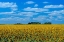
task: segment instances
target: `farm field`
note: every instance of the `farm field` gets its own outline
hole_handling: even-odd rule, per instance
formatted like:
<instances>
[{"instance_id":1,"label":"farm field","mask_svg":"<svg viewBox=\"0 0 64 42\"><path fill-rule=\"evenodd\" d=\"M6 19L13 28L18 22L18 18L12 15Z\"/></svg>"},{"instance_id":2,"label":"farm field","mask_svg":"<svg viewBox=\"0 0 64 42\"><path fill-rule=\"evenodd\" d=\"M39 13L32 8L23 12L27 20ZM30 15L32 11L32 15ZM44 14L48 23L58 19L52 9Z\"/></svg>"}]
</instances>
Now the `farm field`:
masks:
<instances>
[{"instance_id":1,"label":"farm field","mask_svg":"<svg viewBox=\"0 0 64 42\"><path fill-rule=\"evenodd\" d=\"M0 25L0 42L64 42L64 25Z\"/></svg>"}]
</instances>

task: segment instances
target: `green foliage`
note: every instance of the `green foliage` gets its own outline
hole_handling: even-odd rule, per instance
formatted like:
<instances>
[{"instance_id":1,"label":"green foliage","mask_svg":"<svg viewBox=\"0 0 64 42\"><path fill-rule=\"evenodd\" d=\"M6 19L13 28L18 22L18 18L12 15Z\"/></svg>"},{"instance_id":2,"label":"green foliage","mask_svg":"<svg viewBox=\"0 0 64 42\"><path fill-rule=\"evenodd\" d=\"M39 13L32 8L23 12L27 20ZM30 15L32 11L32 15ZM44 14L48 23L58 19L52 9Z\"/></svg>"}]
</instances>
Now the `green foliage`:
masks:
<instances>
[{"instance_id":1,"label":"green foliage","mask_svg":"<svg viewBox=\"0 0 64 42\"><path fill-rule=\"evenodd\" d=\"M53 24L50 22L46 22L43 24Z\"/></svg>"},{"instance_id":2,"label":"green foliage","mask_svg":"<svg viewBox=\"0 0 64 42\"><path fill-rule=\"evenodd\" d=\"M21 25L21 23L15 23L17 24L13 24L16 25Z\"/></svg>"},{"instance_id":3,"label":"green foliage","mask_svg":"<svg viewBox=\"0 0 64 42\"><path fill-rule=\"evenodd\" d=\"M39 22L30 22L27 24L42 24Z\"/></svg>"}]
</instances>

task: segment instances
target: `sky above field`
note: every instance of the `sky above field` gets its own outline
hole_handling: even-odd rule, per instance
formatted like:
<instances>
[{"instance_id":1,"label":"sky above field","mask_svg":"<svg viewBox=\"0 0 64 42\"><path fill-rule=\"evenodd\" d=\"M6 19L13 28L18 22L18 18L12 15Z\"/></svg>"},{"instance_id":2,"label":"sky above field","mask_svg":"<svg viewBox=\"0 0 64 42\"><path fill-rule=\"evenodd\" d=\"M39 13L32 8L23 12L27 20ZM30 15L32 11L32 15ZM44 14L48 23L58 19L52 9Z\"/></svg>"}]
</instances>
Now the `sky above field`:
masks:
<instances>
[{"instance_id":1,"label":"sky above field","mask_svg":"<svg viewBox=\"0 0 64 42\"><path fill-rule=\"evenodd\" d=\"M12 23L22 23L35 22L39 22L43 23L49 21L55 24L55 23L58 24L64 24L64 0L0 0L0 23L6 24L7 22L7 24Z\"/></svg>"}]
</instances>

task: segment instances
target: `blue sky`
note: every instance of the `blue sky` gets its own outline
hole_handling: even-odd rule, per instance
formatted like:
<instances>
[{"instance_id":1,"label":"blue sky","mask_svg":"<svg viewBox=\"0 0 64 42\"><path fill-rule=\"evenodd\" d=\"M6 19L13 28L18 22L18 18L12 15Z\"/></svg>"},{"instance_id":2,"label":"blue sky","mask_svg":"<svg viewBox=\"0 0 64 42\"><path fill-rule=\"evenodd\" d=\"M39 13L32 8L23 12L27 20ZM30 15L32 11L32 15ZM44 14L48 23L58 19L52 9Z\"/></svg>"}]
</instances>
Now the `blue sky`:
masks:
<instances>
[{"instance_id":1,"label":"blue sky","mask_svg":"<svg viewBox=\"0 0 64 42\"><path fill-rule=\"evenodd\" d=\"M54 24L64 24L64 0L0 0L0 23L5 24L19 23L24 23L33 22L37 21L35 22L39 22L43 23L49 21L53 23Z\"/></svg>"}]
</instances>

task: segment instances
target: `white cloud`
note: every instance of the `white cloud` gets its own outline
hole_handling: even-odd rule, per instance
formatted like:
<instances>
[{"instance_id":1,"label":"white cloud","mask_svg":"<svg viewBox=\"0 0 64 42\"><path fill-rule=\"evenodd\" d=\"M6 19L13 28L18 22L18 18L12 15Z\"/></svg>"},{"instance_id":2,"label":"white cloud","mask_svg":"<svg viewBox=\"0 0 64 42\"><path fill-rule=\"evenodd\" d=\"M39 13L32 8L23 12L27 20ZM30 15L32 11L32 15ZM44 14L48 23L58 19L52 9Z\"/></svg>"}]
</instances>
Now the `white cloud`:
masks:
<instances>
[{"instance_id":1,"label":"white cloud","mask_svg":"<svg viewBox=\"0 0 64 42\"><path fill-rule=\"evenodd\" d=\"M11 15L17 13L15 11L19 10L18 9L18 5L17 7L16 3L10 2L0 2L0 8L8 8L12 10L9 12L0 12L0 15L4 14L8 15Z\"/></svg>"},{"instance_id":2,"label":"white cloud","mask_svg":"<svg viewBox=\"0 0 64 42\"><path fill-rule=\"evenodd\" d=\"M63 16L57 16L58 19L60 19L64 18Z\"/></svg>"},{"instance_id":3,"label":"white cloud","mask_svg":"<svg viewBox=\"0 0 64 42\"><path fill-rule=\"evenodd\" d=\"M13 7L12 9L11 7L11 11L17 11L19 9L17 7Z\"/></svg>"},{"instance_id":4,"label":"white cloud","mask_svg":"<svg viewBox=\"0 0 64 42\"><path fill-rule=\"evenodd\" d=\"M46 2L42 2L45 4L50 3L48 2L44 1Z\"/></svg>"},{"instance_id":5,"label":"white cloud","mask_svg":"<svg viewBox=\"0 0 64 42\"><path fill-rule=\"evenodd\" d=\"M55 11L52 11L48 12L50 11L44 12L45 13L51 16L59 16L64 14L64 10L53 10Z\"/></svg>"},{"instance_id":6,"label":"white cloud","mask_svg":"<svg viewBox=\"0 0 64 42\"><path fill-rule=\"evenodd\" d=\"M40 13L32 12L17 12L17 13L13 11L9 12L0 12L0 15L5 14L6 15L17 16L26 16L31 17L35 15L38 15Z\"/></svg>"},{"instance_id":7,"label":"white cloud","mask_svg":"<svg viewBox=\"0 0 64 42\"><path fill-rule=\"evenodd\" d=\"M52 16L48 16L47 14L47 16L41 15L35 18L33 18L33 20L38 21L63 21L64 17L60 16L55 16L57 17Z\"/></svg>"},{"instance_id":8,"label":"white cloud","mask_svg":"<svg viewBox=\"0 0 64 42\"><path fill-rule=\"evenodd\" d=\"M48 14L49 18L48 20L60 21L62 21L64 19L63 14L64 16L64 10L60 10L58 11L47 12L44 12Z\"/></svg>"},{"instance_id":9,"label":"white cloud","mask_svg":"<svg viewBox=\"0 0 64 42\"><path fill-rule=\"evenodd\" d=\"M54 20L59 21L63 21L64 19L64 18L61 14L60 16L56 16L58 17Z\"/></svg>"},{"instance_id":10,"label":"white cloud","mask_svg":"<svg viewBox=\"0 0 64 42\"><path fill-rule=\"evenodd\" d=\"M35 18L33 18L33 20L42 21L46 20L47 18L47 16L39 15L41 16L39 16Z\"/></svg>"},{"instance_id":11,"label":"white cloud","mask_svg":"<svg viewBox=\"0 0 64 42\"><path fill-rule=\"evenodd\" d=\"M10 2L0 2L0 8L9 8L13 11L16 11L18 6L17 7L16 3Z\"/></svg>"},{"instance_id":12,"label":"white cloud","mask_svg":"<svg viewBox=\"0 0 64 42\"><path fill-rule=\"evenodd\" d=\"M23 16L30 16L31 17L38 14L39 13L33 12L19 12L18 15Z\"/></svg>"},{"instance_id":13,"label":"white cloud","mask_svg":"<svg viewBox=\"0 0 64 42\"><path fill-rule=\"evenodd\" d=\"M57 18L56 17L52 16L47 16L49 17L45 20L49 21L53 21Z\"/></svg>"},{"instance_id":14,"label":"white cloud","mask_svg":"<svg viewBox=\"0 0 64 42\"><path fill-rule=\"evenodd\" d=\"M7 15L11 14L16 13L12 11L10 12L0 12L0 16L2 14L9 14Z\"/></svg>"},{"instance_id":15,"label":"white cloud","mask_svg":"<svg viewBox=\"0 0 64 42\"><path fill-rule=\"evenodd\" d=\"M64 5L60 4L61 5L47 5L43 7L45 8L64 8Z\"/></svg>"},{"instance_id":16,"label":"white cloud","mask_svg":"<svg viewBox=\"0 0 64 42\"><path fill-rule=\"evenodd\" d=\"M36 2L30 1L28 1L24 4L34 4Z\"/></svg>"},{"instance_id":17,"label":"white cloud","mask_svg":"<svg viewBox=\"0 0 64 42\"><path fill-rule=\"evenodd\" d=\"M53 11L48 13L49 15L54 16L59 16L63 14L64 14L64 10L60 10L58 11Z\"/></svg>"},{"instance_id":18,"label":"white cloud","mask_svg":"<svg viewBox=\"0 0 64 42\"><path fill-rule=\"evenodd\" d=\"M22 9L25 11L29 11L40 12L48 11L48 9L40 8L34 8L29 7Z\"/></svg>"},{"instance_id":19,"label":"white cloud","mask_svg":"<svg viewBox=\"0 0 64 42\"><path fill-rule=\"evenodd\" d=\"M60 10L58 11L46 12L44 12L48 14L44 16L45 15L41 15L35 18L33 18L33 20L40 21L63 21L64 19L63 14L64 16L64 10Z\"/></svg>"},{"instance_id":20,"label":"white cloud","mask_svg":"<svg viewBox=\"0 0 64 42\"><path fill-rule=\"evenodd\" d=\"M23 18L17 17L9 17L5 18L0 18L0 21L9 21L7 22L14 21L19 21L17 22L22 21L20 22L25 21L27 20L28 21L31 19L28 17Z\"/></svg>"},{"instance_id":21,"label":"white cloud","mask_svg":"<svg viewBox=\"0 0 64 42\"><path fill-rule=\"evenodd\" d=\"M62 21L64 20L60 19L56 18L55 21Z\"/></svg>"},{"instance_id":22,"label":"white cloud","mask_svg":"<svg viewBox=\"0 0 64 42\"><path fill-rule=\"evenodd\" d=\"M38 7L38 4L35 4L34 7Z\"/></svg>"}]
</instances>

